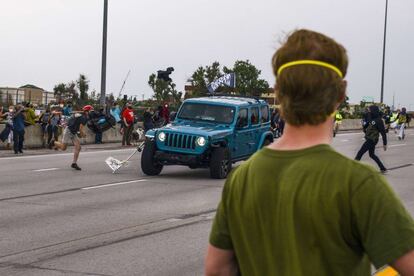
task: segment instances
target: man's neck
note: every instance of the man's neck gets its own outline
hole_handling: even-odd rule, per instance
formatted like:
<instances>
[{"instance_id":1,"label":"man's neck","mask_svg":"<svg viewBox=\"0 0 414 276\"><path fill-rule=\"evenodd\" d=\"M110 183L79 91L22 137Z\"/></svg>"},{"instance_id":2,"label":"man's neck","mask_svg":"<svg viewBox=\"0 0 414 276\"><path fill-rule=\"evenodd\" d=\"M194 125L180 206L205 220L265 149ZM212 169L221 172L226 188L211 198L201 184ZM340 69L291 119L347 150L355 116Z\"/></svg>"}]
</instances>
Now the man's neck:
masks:
<instances>
[{"instance_id":1,"label":"man's neck","mask_svg":"<svg viewBox=\"0 0 414 276\"><path fill-rule=\"evenodd\" d=\"M328 118L325 122L316 126L308 125L298 126L300 127L289 125L287 122L282 136L282 137L270 145L269 148L277 150L297 150L311 147L316 145L323 144L329 144L332 142L333 126L333 118Z\"/></svg>"}]
</instances>

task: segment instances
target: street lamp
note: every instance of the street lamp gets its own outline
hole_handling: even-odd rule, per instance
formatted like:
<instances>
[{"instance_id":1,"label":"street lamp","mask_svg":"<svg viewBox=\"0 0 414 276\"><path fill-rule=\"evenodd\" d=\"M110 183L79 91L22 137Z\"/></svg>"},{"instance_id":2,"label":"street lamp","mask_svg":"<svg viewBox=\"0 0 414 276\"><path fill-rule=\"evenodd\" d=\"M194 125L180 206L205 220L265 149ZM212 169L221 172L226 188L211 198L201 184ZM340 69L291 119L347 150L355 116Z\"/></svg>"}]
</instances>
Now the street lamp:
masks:
<instances>
[{"instance_id":1,"label":"street lamp","mask_svg":"<svg viewBox=\"0 0 414 276\"><path fill-rule=\"evenodd\" d=\"M385 11L385 18L384 29L383 48L382 68L381 85L381 92L380 103L383 103L384 85L384 79L385 61L385 57L386 39L387 19L388 0L386 0Z\"/></svg>"},{"instance_id":2,"label":"street lamp","mask_svg":"<svg viewBox=\"0 0 414 276\"><path fill-rule=\"evenodd\" d=\"M101 77L101 85L100 104L103 108L104 107L106 102L106 63L107 43L107 24L108 4L108 0L104 0L104 4L103 25L103 31L102 52L102 56Z\"/></svg>"}]
</instances>

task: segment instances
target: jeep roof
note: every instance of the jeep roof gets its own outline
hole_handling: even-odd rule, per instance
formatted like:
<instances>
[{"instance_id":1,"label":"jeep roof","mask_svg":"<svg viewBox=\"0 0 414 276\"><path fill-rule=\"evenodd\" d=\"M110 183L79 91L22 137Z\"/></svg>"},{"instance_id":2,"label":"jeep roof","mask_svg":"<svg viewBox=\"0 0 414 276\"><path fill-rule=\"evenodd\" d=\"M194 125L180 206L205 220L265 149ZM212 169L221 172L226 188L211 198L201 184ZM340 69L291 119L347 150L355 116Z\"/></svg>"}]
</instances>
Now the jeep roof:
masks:
<instances>
[{"instance_id":1,"label":"jeep roof","mask_svg":"<svg viewBox=\"0 0 414 276\"><path fill-rule=\"evenodd\" d=\"M242 106L248 106L254 104L267 104L266 101L252 97L248 97L228 96L211 96L207 97L204 97L187 99L185 102L188 103L202 103L209 104L207 103L217 104L221 104L235 106L233 105Z\"/></svg>"}]
</instances>

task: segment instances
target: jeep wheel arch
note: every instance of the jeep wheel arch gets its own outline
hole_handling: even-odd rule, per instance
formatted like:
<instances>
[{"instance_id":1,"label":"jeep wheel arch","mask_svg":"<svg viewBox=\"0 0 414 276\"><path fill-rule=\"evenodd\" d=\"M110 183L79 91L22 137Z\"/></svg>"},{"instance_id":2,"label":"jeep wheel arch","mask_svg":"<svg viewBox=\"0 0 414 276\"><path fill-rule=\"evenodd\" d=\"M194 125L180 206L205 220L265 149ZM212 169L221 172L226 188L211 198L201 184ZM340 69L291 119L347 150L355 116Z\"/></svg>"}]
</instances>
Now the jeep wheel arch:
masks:
<instances>
[{"instance_id":1,"label":"jeep wheel arch","mask_svg":"<svg viewBox=\"0 0 414 276\"><path fill-rule=\"evenodd\" d=\"M230 154L230 150L226 147L217 147L212 150L210 161L210 174L212 178L218 179L222 179L226 178L230 171L232 167L232 164Z\"/></svg>"},{"instance_id":2,"label":"jeep wheel arch","mask_svg":"<svg viewBox=\"0 0 414 276\"><path fill-rule=\"evenodd\" d=\"M151 176L159 175L163 169L163 165L157 163L154 159L154 155L156 148L156 146L155 141L147 139L141 156L141 169L144 174Z\"/></svg>"}]
</instances>

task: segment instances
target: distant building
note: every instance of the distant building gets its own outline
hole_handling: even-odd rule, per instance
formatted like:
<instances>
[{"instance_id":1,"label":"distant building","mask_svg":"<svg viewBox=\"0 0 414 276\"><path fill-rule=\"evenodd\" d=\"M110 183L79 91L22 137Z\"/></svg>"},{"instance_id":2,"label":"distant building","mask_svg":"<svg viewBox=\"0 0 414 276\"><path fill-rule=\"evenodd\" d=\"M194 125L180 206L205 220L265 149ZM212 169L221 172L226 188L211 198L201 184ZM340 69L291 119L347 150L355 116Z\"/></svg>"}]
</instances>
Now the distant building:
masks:
<instances>
[{"instance_id":1,"label":"distant building","mask_svg":"<svg viewBox=\"0 0 414 276\"><path fill-rule=\"evenodd\" d=\"M48 92L41 88L28 84L18 88L12 87L0 87L0 99L3 104L10 105L16 105L17 103L28 102L39 105L46 105L52 102L57 102L53 92Z\"/></svg>"},{"instance_id":2,"label":"distant building","mask_svg":"<svg viewBox=\"0 0 414 276\"><path fill-rule=\"evenodd\" d=\"M0 87L0 98L2 103L6 105L14 105L18 103L23 102L25 97L25 91L22 89L10 87Z\"/></svg>"},{"instance_id":3,"label":"distant building","mask_svg":"<svg viewBox=\"0 0 414 276\"><path fill-rule=\"evenodd\" d=\"M18 88L21 89L24 91L24 102L28 102L39 105L43 104L43 94L44 90L41 88L37 87L33 85L28 84L20 87Z\"/></svg>"}]
</instances>

